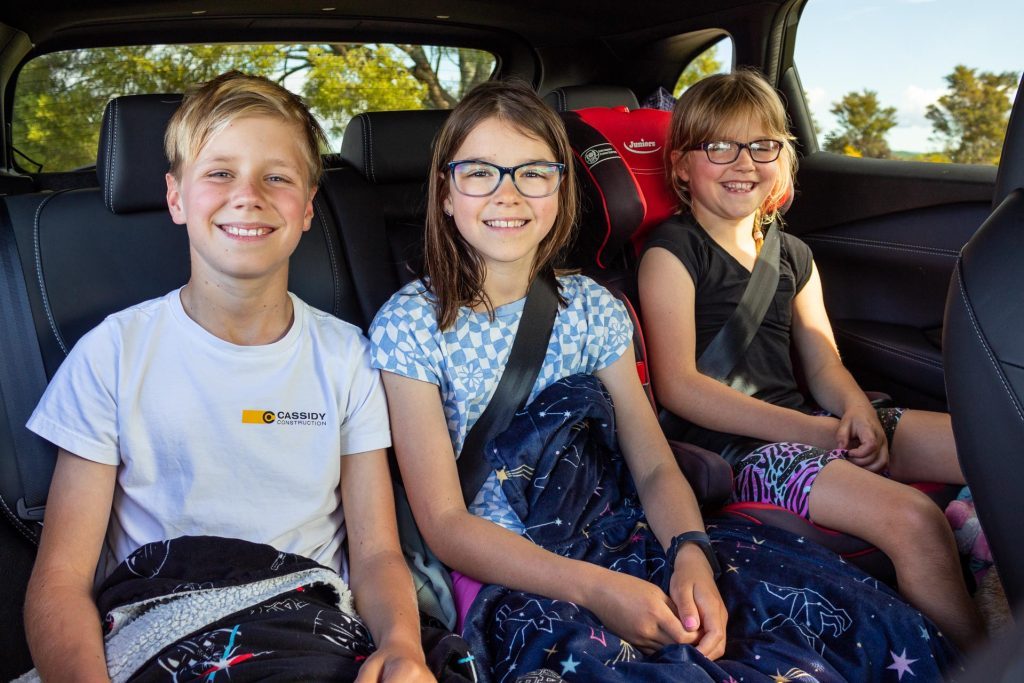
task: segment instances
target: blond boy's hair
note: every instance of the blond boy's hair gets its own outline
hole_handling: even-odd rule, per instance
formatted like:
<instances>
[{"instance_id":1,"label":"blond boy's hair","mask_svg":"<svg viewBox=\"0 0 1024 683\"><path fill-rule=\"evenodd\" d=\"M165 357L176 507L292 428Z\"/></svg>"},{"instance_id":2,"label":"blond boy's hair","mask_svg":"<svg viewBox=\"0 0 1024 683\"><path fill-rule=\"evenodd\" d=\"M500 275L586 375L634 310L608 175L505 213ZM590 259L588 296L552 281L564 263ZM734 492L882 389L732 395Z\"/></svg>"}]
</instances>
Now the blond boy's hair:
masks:
<instances>
[{"instance_id":1,"label":"blond boy's hair","mask_svg":"<svg viewBox=\"0 0 1024 683\"><path fill-rule=\"evenodd\" d=\"M180 181L183 166L193 161L207 142L233 121L241 117L266 116L278 118L287 124L295 126L301 130L301 152L307 165L309 187L317 185L323 172L321 152L327 145L326 135L301 98L267 78L230 71L188 90L180 106L168 124L164 139L165 152L170 163L170 173Z\"/></svg>"}]
</instances>

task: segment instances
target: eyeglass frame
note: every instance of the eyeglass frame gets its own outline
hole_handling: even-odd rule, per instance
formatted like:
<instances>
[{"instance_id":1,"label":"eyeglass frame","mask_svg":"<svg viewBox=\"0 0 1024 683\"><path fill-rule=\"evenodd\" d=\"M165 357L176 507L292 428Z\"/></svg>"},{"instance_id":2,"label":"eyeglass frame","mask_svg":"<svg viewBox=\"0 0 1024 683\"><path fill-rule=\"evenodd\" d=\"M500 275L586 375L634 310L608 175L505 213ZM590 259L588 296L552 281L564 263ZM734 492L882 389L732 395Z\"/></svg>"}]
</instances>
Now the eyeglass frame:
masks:
<instances>
[{"instance_id":1,"label":"eyeglass frame","mask_svg":"<svg viewBox=\"0 0 1024 683\"><path fill-rule=\"evenodd\" d=\"M561 162L535 161L526 162L513 167L506 167L478 159L465 159L448 162L447 167L454 189L462 195L472 197L489 197L498 191L506 175L509 176L515 189L524 197L535 199L548 197L557 193L565 175L566 164ZM470 194L463 191L458 187L458 183L455 179L454 170L456 166L467 163L482 164L498 170L499 176L494 189L485 194ZM535 165L545 165L557 169L558 175L558 181L552 191L543 195L531 195L524 193L516 183L515 172L522 168Z\"/></svg>"},{"instance_id":2,"label":"eyeglass frame","mask_svg":"<svg viewBox=\"0 0 1024 683\"><path fill-rule=\"evenodd\" d=\"M715 140L701 143L684 149L684 151L695 151L700 150L704 151L710 163L718 165L728 165L736 162L744 149L746 149L751 159L755 163L773 163L780 157L785 145L783 141L770 138L760 138L746 143L730 140ZM736 154L734 158L728 161L716 161L712 159L708 150L708 146L717 143L729 143L737 146ZM776 154L772 159L763 161L755 159L751 150L751 145L756 143L767 142L777 143L778 147Z\"/></svg>"}]
</instances>

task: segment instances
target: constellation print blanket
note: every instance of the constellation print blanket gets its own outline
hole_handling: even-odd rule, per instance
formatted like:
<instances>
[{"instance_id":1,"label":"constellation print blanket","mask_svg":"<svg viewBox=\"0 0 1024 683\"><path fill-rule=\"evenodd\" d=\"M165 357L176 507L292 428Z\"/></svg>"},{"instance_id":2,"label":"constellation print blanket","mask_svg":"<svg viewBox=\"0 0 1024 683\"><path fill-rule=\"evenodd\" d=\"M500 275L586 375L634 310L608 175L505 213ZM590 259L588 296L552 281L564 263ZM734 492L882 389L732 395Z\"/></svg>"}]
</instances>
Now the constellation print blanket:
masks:
<instances>
[{"instance_id":1,"label":"constellation print blanket","mask_svg":"<svg viewBox=\"0 0 1024 683\"><path fill-rule=\"evenodd\" d=\"M354 610L349 588L337 573L301 556L280 552L268 545L221 537L183 537L144 545L127 558L104 583L97 602L101 614L105 614L104 647L111 681L181 682L316 681L354 681L362 662L375 651L371 635ZM468 683L475 680L467 643L459 636L424 623L421 633L428 668L443 683ZM15 683L39 682L35 669L20 677Z\"/></svg>"},{"instance_id":2,"label":"constellation print blanket","mask_svg":"<svg viewBox=\"0 0 1024 683\"><path fill-rule=\"evenodd\" d=\"M822 548L781 530L723 520L709 520L708 529L724 572L718 584L729 611L727 654L713 663L689 645L673 645L647 656L610 632L585 607L491 585L482 590L469 612L465 632L481 670L500 683L539 681L748 681L936 681L960 668L959 656L934 625L892 591ZM613 407L599 380L588 376L572 376L552 385L516 416L508 430L488 444L487 455L499 475L505 493L533 541L554 552L652 581L666 590L669 578L663 549L647 525L632 481L616 443Z\"/></svg>"}]
</instances>

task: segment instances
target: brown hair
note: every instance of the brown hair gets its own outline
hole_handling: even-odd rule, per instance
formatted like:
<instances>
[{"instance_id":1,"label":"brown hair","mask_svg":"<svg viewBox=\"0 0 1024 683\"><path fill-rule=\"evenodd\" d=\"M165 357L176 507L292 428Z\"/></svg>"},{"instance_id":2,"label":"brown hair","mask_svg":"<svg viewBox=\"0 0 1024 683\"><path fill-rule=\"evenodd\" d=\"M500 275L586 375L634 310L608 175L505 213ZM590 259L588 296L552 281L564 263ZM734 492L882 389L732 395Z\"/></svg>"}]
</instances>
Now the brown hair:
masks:
<instances>
[{"instance_id":1,"label":"brown hair","mask_svg":"<svg viewBox=\"0 0 1024 683\"><path fill-rule=\"evenodd\" d=\"M565 164L564 175L558 191L559 210L553 228L540 243L530 275L531 280L539 275L553 276L555 258L570 240L577 217L578 201L572 151L563 123L555 111L545 104L528 84L519 80L486 81L472 89L454 109L435 139L430 171L423 270L428 279L427 288L435 294L439 328L444 331L454 324L460 307L483 304L493 316L493 308L483 289L486 273L484 261L460 235L453 218L443 212L443 203L451 191L447 165L475 127L487 119L494 118L512 126L525 135L545 143L551 150L557 161Z\"/></svg>"},{"instance_id":2,"label":"brown hair","mask_svg":"<svg viewBox=\"0 0 1024 683\"><path fill-rule=\"evenodd\" d=\"M778 92L755 70L741 69L730 73L713 75L699 81L684 92L674 106L670 123L669 143L666 147L666 169L669 182L684 206L693 207L687 183L678 177L671 160L671 152L684 150L716 138L724 125L745 116L759 123L768 136L783 141L783 149L780 159L784 169L755 216L754 232L778 218L781 205L794 186L797 163L793 137L788 130L788 122L784 106Z\"/></svg>"},{"instance_id":3,"label":"brown hair","mask_svg":"<svg viewBox=\"0 0 1024 683\"><path fill-rule=\"evenodd\" d=\"M327 146L326 137L321 127L300 97L266 78L244 74L238 71L229 71L188 90L181 105L170 120L164 137L165 151L169 161L171 175L180 180L182 167L194 160L207 141L235 119L250 116L269 116L281 119L284 123L297 126L302 132L302 153L307 165L309 187L317 185L323 170L321 150Z\"/></svg>"}]
</instances>

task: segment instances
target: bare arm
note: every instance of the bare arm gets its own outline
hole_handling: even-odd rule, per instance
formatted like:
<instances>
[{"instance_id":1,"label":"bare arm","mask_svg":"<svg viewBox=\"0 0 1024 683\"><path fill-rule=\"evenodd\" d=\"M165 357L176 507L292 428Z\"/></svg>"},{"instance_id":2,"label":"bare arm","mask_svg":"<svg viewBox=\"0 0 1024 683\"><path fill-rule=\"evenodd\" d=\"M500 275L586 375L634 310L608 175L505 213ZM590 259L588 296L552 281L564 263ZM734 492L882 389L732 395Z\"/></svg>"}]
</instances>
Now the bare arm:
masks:
<instances>
[{"instance_id":1,"label":"bare arm","mask_svg":"<svg viewBox=\"0 0 1024 683\"><path fill-rule=\"evenodd\" d=\"M116 467L89 461L60 449L47 503L46 520L37 556L26 594L25 615L26 632L33 660L42 679L48 681L109 681L102 639L101 621L92 593L94 578L110 515L116 478Z\"/></svg>"},{"instance_id":2,"label":"bare arm","mask_svg":"<svg viewBox=\"0 0 1024 683\"><path fill-rule=\"evenodd\" d=\"M874 471L882 470L888 462L888 449L883 431L870 401L841 361L824 303L820 278L816 268L812 266L811 277L793 301L793 337L805 374L807 384L814 399L821 407L840 418L836 433L836 445L841 448L849 448L851 461Z\"/></svg>"},{"instance_id":3,"label":"bare arm","mask_svg":"<svg viewBox=\"0 0 1024 683\"><path fill-rule=\"evenodd\" d=\"M692 642L696 637L685 632L671 609L668 597L650 583L588 563L561 557L491 522L469 513L463 500L453 451L437 386L384 371L383 376L388 398L396 453L412 510L427 543L445 564L484 583L494 583L556 599L584 605L596 613L608 627L637 646L649 650L674 642Z\"/></svg>"},{"instance_id":4,"label":"bare arm","mask_svg":"<svg viewBox=\"0 0 1024 683\"><path fill-rule=\"evenodd\" d=\"M352 588L358 613L364 619L374 638L378 650L361 667L358 681L432 681L420 642L419 621L413 584L399 545L393 495L385 450L382 449L344 456L341 461L341 486L347 533Z\"/></svg>"},{"instance_id":5,"label":"bare arm","mask_svg":"<svg viewBox=\"0 0 1024 683\"><path fill-rule=\"evenodd\" d=\"M674 413L705 428L761 439L769 442L796 441L829 448L835 447L835 437L838 421L833 418L810 416L795 410L773 405L746 395L700 373L696 366L695 311L695 286L689 273L676 257L666 250L655 247L644 254L639 271L639 291L645 319L652 322L645 328L650 354L650 362L655 390L660 403Z\"/></svg>"},{"instance_id":6,"label":"bare arm","mask_svg":"<svg viewBox=\"0 0 1024 683\"><path fill-rule=\"evenodd\" d=\"M616 362L596 373L611 394L614 403L619 442L634 480L647 517L655 534L666 549L676 535L693 530L704 531L703 521L694 494L675 461L636 373L634 356L631 346ZM699 632L698 649L711 658L720 657L724 652L727 614L706 558L698 547L686 544L677 555L671 585L671 594L681 622L688 631Z\"/></svg>"}]
</instances>

